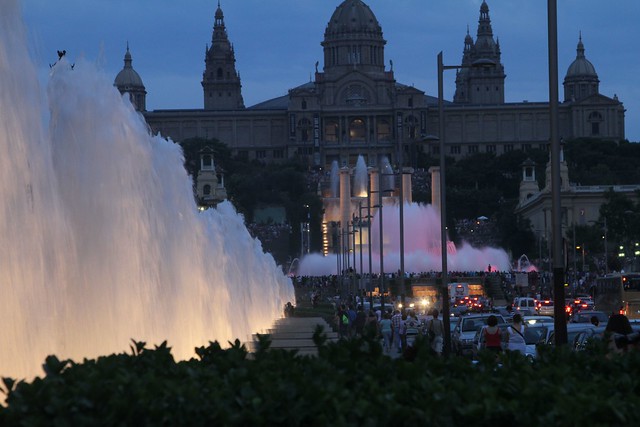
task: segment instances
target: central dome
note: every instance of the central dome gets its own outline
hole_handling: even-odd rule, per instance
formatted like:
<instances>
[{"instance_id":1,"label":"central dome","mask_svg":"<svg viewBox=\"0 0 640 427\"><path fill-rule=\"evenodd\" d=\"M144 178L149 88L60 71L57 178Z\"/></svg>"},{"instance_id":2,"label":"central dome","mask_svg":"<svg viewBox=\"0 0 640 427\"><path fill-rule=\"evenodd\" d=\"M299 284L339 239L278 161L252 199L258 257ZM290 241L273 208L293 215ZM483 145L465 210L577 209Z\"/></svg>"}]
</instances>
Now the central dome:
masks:
<instances>
[{"instance_id":1,"label":"central dome","mask_svg":"<svg viewBox=\"0 0 640 427\"><path fill-rule=\"evenodd\" d=\"M597 78L597 74L595 68L591 62L587 58L586 60L584 45L581 36L580 37L577 48L577 54L576 58L570 65L568 69L566 74L566 78L587 77Z\"/></svg>"},{"instance_id":2,"label":"central dome","mask_svg":"<svg viewBox=\"0 0 640 427\"><path fill-rule=\"evenodd\" d=\"M342 4L337 7L330 19L325 32L325 38L357 33L360 34L374 34L382 38L382 30L374 14L369 7L360 0L345 0Z\"/></svg>"}]
</instances>

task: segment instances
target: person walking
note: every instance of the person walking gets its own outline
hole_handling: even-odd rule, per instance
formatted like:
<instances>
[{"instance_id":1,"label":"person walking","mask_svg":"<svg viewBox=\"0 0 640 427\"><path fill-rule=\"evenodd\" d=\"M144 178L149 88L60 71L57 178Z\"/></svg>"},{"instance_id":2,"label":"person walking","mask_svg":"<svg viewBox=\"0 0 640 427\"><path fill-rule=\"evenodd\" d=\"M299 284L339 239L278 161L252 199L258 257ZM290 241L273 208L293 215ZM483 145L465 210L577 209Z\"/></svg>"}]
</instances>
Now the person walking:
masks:
<instances>
[{"instance_id":1,"label":"person walking","mask_svg":"<svg viewBox=\"0 0 640 427\"><path fill-rule=\"evenodd\" d=\"M379 333L379 324L378 319L376 314L373 310L369 310L369 312L365 322L364 334L366 338L374 339L378 337Z\"/></svg>"},{"instance_id":2,"label":"person walking","mask_svg":"<svg viewBox=\"0 0 640 427\"><path fill-rule=\"evenodd\" d=\"M362 337L366 321L366 317L367 317L366 313L365 313L362 305L360 304L357 309L354 324L355 332L355 336L358 337Z\"/></svg>"},{"instance_id":3,"label":"person walking","mask_svg":"<svg viewBox=\"0 0 640 427\"><path fill-rule=\"evenodd\" d=\"M391 319L392 325L392 347L399 352L402 352L401 338L402 316L400 310L396 309Z\"/></svg>"},{"instance_id":4,"label":"person walking","mask_svg":"<svg viewBox=\"0 0 640 427\"><path fill-rule=\"evenodd\" d=\"M512 325L507 328L507 349L511 351L518 351L524 355L526 352L526 343L524 337L525 328L523 324L523 320L520 313L516 313L513 317Z\"/></svg>"},{"instance_id":5,"label":"person walking","mask_svg":"<svg viewBox=\"0 0 640 427\"><path fill-rule=\"evenodd\" d=\"M380 333L383 339L383 349L386 354L390 353L392 345L392 327L391 316L387 313L382 315L382 319L379 323Z\"/></svg>"},{"instance_id":6,"label":"person walking","mask_svg":"<svg viewBox=\"0 0 640 427\"><path fill-rule=\"evenodd\" d=\"M349 320L348 313L346 305L342 304L336 314L336 321L338 328L339 339L344 339L349 337Z\"/></svg>"},{"instance_id":7,"label":"person walking","mask_svg":"<svg viewBox=\"0 0 640 427\"><path fill-rule=\"evenodd\" d=\"M610 353L624 353L633 348L636 348L639 340L638 334L634 332L627 316L620 314L612 314L609 318L605 331L605 337L607 341L607 346Z\"/></svg>"},{"instance_id":8,"label":"person walking","mask_svg":"<svg viewBox=\"0 0 640 427\"><path fill-rule=\"evenodd\" d=\"M444 334L444 328L443 321L438 318L439 314L438 310L434 308L431 312L432 318L428 321L427 326L427 332L431 338L431 347L434 352L438 355L442 355L443 350Z\"/></svg>"}]
</instances>

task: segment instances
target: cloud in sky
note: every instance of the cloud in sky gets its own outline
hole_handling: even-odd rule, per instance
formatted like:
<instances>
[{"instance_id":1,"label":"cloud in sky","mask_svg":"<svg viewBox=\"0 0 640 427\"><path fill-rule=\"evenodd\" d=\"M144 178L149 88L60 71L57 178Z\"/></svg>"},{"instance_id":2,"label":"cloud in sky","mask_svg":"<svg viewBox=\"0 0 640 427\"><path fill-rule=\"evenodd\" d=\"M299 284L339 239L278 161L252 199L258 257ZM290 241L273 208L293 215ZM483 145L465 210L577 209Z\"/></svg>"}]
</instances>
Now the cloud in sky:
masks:
<instances>
[{"instance_id":1,"label":"cloud in sky","mask_svg":"<svg viewBox=\"0 0 640 427\"><path fill-rule=\"evenodd\" d=\"M210 43L217 0L191 0L184 2L165 0L23 0L23 10L36 61L43 71L55 60L55 50L66 49L72 60L79 55L100 61L106 73L114 77L122 67L127 41L131 48L134 66L147 86L147 109L203 108L201 84L205 47ZM327 22L341 0L220 0L229 36L235 48L238 70L242 76L243 94L247 106L286 94L288 89L307 82L316 62L323 66L322 40ZM558 2L558 51L560 94L562 99L562 80L570 63L575 59L578 37L581 31L587 58L593 63L600 78L600 93L610 97L617 95L626 107L626 136L633 141L640 141L640 86L636 82L640 69L640 58L636 44L640 34L636 21L640 15L640 2L636 0L618 0L604 4L595 0L563 0ZM396 79L402 83L415 86L431 95L437 94L436 55L442 49L446 64L460 63L466 27L475 38L481 0L367 0L380 23L386 40L385 59L393 61ZM539 0L488 0L494 35L500 42L506 74L505 95L507 102L546 101L548 96L547 15L546 3ZM445 97L451 98L454 90L454 72L445 73Z\"/></svg>"}]
</instances>

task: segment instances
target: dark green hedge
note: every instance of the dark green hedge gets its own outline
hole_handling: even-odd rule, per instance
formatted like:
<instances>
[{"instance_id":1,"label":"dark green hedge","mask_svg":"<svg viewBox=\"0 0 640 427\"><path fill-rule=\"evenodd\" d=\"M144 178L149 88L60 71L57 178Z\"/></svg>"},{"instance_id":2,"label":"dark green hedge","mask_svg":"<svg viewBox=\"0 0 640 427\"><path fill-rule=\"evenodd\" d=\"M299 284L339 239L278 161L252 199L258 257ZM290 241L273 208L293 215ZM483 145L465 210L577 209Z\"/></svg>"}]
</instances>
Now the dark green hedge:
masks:
<instances>
[{"instance_id":1,"label":"dark green hedge","mask_svg":"<svg viewBox=\"0 0 640 427\"><path fill-rule=\"evenodd\" d=\"M478 364L462 358L436 358L420 342L415 352L399 359L385 357L378 342L365 340L321 344L318 357L298 356L283 350L267 350L268 342L263 340L258 351L250 356L238 341L226 350L215 343L196 349L197 359L175 362L166 343L149 350L144 343L135 343L130 354L117 354L77 363L50 356L45 364L46 375L26 383L4 378L5 405L0 407L0 426L103 426L108 425L149 426L400 426L404 425L457 426L607 426L636 424L640 418L640 356L637 352L619 356L607 356L603 348L593 347L587 351L572 352L567 349L543 351L540 360L532 362L517 354L505 354L498 363L492 354L482 354ZM315 334L319 343L323 336Z\"/></svg>"}]
</instances>

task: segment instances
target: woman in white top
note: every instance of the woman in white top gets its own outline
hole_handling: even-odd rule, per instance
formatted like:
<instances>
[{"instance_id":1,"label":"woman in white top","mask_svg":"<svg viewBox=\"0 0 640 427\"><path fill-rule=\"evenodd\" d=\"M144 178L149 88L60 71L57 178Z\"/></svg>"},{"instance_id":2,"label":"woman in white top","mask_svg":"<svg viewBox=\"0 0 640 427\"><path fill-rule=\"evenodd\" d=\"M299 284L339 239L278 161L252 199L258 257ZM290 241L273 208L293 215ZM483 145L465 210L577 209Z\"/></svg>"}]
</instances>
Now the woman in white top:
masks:
<instances>
[{"instance_id":1,"label":"woman in white top","mask_svg":"<svg viewBox=\"0 0 640 427\"><path fill-rule=\"evenodd\" d=\"M433 332L433 339L431 343L431 346L434 352L438 355L442 355L443 349L443 345L444 329L442 320L438 319L439 311L434 308L431 312L433 317L427 324L427 330Z\"/></svg>"},{"instance_id":2,"label":"woman in white top","mask_svg":"<svg viewBox=\"0 0 640 427\"><path fill-rule=\"evenodd\" d=\"M518 351L525 355L526 349L526 344L524 338L524 332L525 328L522 322L522 316L518 313L513 316L513 321L512 325L507 328L507 340L508 342L507 349L511 351Z\"/></svg>"}]
</instances>

